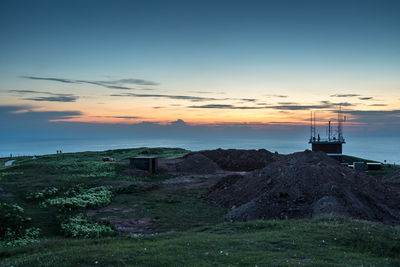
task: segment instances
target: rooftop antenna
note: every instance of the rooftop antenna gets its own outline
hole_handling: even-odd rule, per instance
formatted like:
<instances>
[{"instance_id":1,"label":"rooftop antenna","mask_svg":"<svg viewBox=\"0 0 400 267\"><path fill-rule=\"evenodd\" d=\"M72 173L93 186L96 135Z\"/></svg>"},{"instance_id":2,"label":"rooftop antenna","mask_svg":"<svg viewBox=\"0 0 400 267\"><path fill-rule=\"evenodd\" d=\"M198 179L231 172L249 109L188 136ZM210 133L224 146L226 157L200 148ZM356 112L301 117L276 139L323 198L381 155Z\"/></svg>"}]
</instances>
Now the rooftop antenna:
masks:
<instances>
[{"instance_id":1,"label":"rooftop antenna","mask_svg":"<svg viewBox=\"0 0 400 267\"><path fill-rule=\"evenodd\" d=\"M342 104L339 105L338 116L338 141L343 142L344 142L343 133L343 125L346 119L347 118L343 115L342 108Z\"/></svg>"},{"instance_id":2,"label":"rooftop antenna","mask_svg":"<svg viewBox=\"0 0 400 267\"><path fill-rule=\"evenodd\" d=\"M316 133L316 128L315 124L316 126L315 117L315 112L312 112L311 110L310 115L310 142L311 142L315 139Z\"/></svg>"}]
</instances>

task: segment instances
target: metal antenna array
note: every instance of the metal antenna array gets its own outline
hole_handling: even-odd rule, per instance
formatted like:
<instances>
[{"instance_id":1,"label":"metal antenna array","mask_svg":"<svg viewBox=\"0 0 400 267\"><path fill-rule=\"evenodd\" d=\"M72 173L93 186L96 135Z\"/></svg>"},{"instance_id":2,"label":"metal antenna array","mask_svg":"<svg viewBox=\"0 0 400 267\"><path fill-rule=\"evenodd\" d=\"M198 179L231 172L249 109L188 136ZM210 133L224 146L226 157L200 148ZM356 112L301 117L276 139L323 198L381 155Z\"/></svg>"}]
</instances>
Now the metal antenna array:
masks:
<instances>
[{"instance_id":1,"label":"metal antenna array","mask_svg":"<svg viewBox=\"0 0 400 267\"><path fill-rule=\"evenodd\" d=\"M336 137L333 133L333 129L331 121L328 122L328 125L326 133L328 138L324 139L320 138L320 137L319 133L317 139L316 124L316 116L315 112L311 111L310 114L310 142L308 143L319 142L328 142L341 143L345 143L345 140L343 136L343 127L344 123L346 120L346 118L343 113L341 104L340 104L338 109L337 122L337 135Z\"/></svg>"},{"instance_id":2,"label":"metal antenna array","mask_svg":"<svg viewBox=\"0 0 400 267\"><path fill-rule=\"evenodd\" d=\"M311 110L310 117L310 142L315 139L316 133L316 123L315 112L312 112Z\"/></svg>"},{"instance_id":3,"label":"metal antenna array","mask_svg":"<svg viewBox=\"0 0 400 267\"><path fill-rule=\"evenodd\" d=\"M338 141L344 142L343 133L343 125L346 120L346 118L343 113L341 104L339 105L338 116Z\"/></svg>"}]
</instances>

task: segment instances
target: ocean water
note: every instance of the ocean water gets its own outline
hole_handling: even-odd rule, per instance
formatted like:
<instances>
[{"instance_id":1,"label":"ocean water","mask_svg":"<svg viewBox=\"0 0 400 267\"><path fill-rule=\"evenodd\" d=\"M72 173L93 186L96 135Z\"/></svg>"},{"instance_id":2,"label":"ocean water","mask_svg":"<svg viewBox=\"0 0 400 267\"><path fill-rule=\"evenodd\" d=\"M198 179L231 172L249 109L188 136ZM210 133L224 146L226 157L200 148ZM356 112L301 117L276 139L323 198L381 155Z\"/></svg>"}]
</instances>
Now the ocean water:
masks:
<instances>
[{"instance_id":1,"label":"ocean water","mask_svg":"<svg viewBox=\"0 0 400 267\"><path fill-rule=\"evenodd\" d=\"M32 140L33 139L9 140L0 140L0 157L7 157L13 154L13 156L34 155L55 154L58 149L64 152L98 151L122 148L149 147L179 147L195 151L196 150L223 148L254 149L258 149L263 148L273 152L277 151L284 154L307 150L310 146L305 139L292 139L287 137L277 138L261 138L256 138L151 138L100 139L84 138ZM343 145L343 153L345 154L384 162L400 164L400 137L389 137L385 138L369 137L347 137L347 143Z\"/></svg>"}]
</instances>

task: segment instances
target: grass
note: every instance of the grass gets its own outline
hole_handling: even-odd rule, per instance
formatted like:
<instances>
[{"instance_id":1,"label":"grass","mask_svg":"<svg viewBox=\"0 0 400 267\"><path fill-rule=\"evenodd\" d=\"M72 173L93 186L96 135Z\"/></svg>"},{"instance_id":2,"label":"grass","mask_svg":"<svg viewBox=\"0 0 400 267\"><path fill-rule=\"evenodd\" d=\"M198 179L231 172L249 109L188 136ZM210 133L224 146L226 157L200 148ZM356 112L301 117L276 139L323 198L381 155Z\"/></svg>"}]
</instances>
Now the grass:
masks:
<instances>
[{"instance_id":1,"label":"grass","mask_svg":"<svg viewBox=\"0 0 400 267\"><path fill-rule=\"evenodd\" d=\"M256 221L240 223L224 223L208 227L198 227L189 231L142 237L121 237L85 240L59 239L50 239L42 242L38 245L15 248L0 251L0 263L6 266L69 266L84 265L115 266L140 265L153 266L205 266L228 265L235 266L292 266L296 265L319 266L400 266L400 229L368 222L347 219L339 217L324 217L309 220L267 221Z\"/></svg>"},{"instance_id":2,"label":"grass","mask_svg":"<svg viewBox=\"0 0 400 267\"><path fill-rule=\"evenodd\" d=\"M123 160L127 158L142 155L151 156L155 156L163 158L180 157L190 152L182 149L168 148L139 148L135 149L124 149L96 152L65 153L60 155L55 154L42 156L36 159L29 157L18 157L12 166L6 167L3 166L0 170L0 186L4 192L13 194L7 197L0 195L0 201L11 203L16 203L25 209L27 216L32 217L32 224L42 229L42 234L46 237L59 236L59 223L57 219L57 209L53 207L40 208L37 201L27 200L26 196L31 193L39 191L49 187L55 187L59 189L60 195L72 187L81 184L87 187L101 186L110 181L118 182L125 181L135 182L140 181L150 181L158 183L172 176L168 175L155 175L151 177L136 178L132 179L122 174L122 170L129 168L129 162L103 162L102 157L111 157L117 160ZM1 160L6 162L9 158L3 158ZM143 197L147 197L145 193L142 193ZM138 199L132 199L133 202Z\"/></svg>"},{"instance_id":3,"label":"grass","mask_svg":"<svg viewBox=\"0 0 400 267\"><path fill-rule=\"evenodd\" d=\"M400 229L380 224L337 217L325 217L313 219L278 221L227 222L223 219L226 209L202 201L200 196L205 193L205 189L182 189L174 187L162 187L152 190L147 190L132 186L132 182L148 182L160 184L172 175L159 175L131 178L121 173L130 165L126 162L103 162L101 157L110 157L121 160L136 156L154 156L168 158L180 157L190 152L182 149L154 148L138 148L93 152L67 153L60 155L46 155L34 160L30 157L18 157L12 166L3 167L8 158L0 158L0 188L13 196L0 195L0 201L17 204L24 208L26 215L32 218L31 225L41 229L41 242L32 245L0 248L0 266L56 266L89 265L109 266L146 265L156 266L171 265L204 266L204 265L281 266L306 265L311 266L344 266L349 265L400 266ZM26 199L26 195L54 186L59 190L54 197L63 196L64 192L79 184L86 188L100 186L111 183L120 184L115 190L111 204L106 207L94 208L92 219L112 218L139 220L146 218L148 223L141 231L151 235L121 235L112 237L92 239L76 239L63 237L60 229L59 210L54 207L39 207L39 201ZM396 171L385 166L380 175ZM72 211L70 215L84 214L89 210Z\"/></svg>"}]
</instances>

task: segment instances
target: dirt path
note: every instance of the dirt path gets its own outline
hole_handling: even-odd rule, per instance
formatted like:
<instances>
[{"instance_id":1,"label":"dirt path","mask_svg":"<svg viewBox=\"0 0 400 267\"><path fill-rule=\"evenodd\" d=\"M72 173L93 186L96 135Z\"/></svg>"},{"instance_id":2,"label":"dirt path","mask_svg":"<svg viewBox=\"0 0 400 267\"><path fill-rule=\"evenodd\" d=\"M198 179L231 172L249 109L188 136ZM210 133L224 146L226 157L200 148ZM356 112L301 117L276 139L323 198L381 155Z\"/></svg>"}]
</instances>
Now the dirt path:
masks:
<instances>
[{"instance_id":1,"label":"dirt path","mask_svg":"<svg viewBox=\"0 0 400 267\"><path fill-rule=\"evenodd\" d=\"M3 166L7 166L5 167L10 166L15 162L15 161L16 160L10 160L4 163L6 164Z\"/></svg>"}]
</instances>

